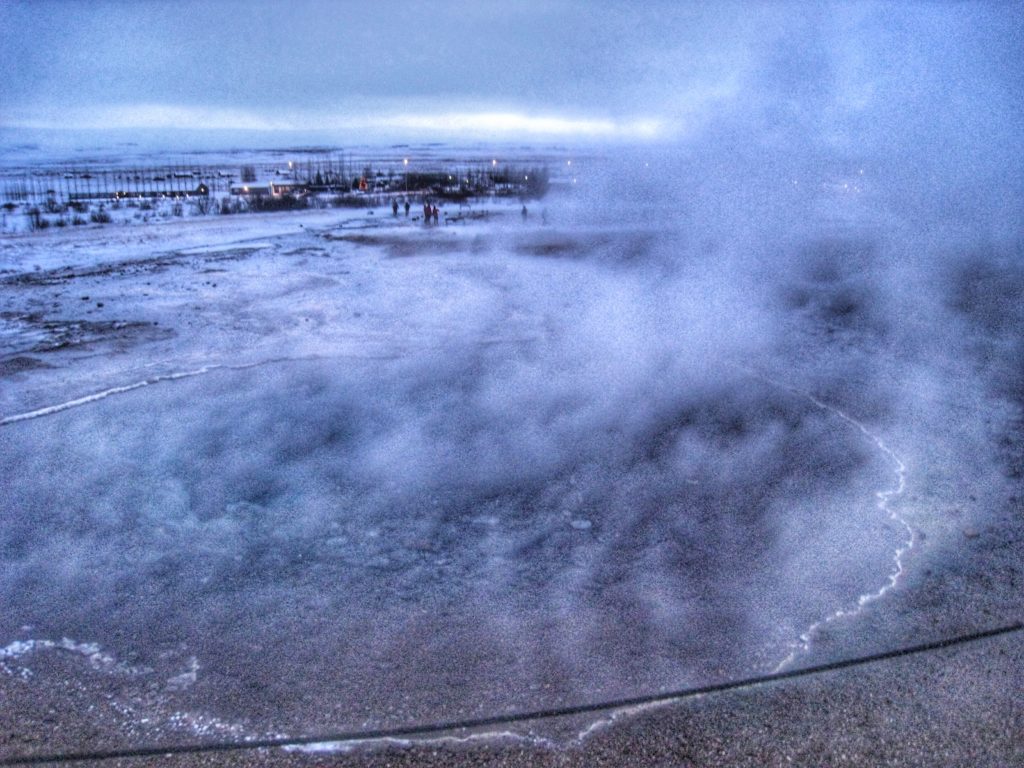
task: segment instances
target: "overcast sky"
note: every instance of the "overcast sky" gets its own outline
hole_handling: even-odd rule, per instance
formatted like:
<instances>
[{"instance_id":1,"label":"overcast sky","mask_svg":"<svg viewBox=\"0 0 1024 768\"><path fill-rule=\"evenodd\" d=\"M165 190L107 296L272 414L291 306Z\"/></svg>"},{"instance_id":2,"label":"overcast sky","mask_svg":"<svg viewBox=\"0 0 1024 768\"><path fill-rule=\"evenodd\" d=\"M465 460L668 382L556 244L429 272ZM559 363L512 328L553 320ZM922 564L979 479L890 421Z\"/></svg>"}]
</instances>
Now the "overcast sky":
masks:
<instances>
[{"instance_id":1,"label":"overcast sky","mask_svg":"<svg viewBox=\"0 0 1024 768\"><path fill-rule=\"evenodd\" d=\"M1021 92L1021 5L819 5L511 1L501 2L194 2L7 2L0 3L0 122L4 126L102 127L347 128L379 125L411 130L462 129L484 133L538 133L636 137L685 136L722 113L769 108L781 119L814 120L827 132L901 116L977 123L980 110L1003 130L1018 121Z\"/></svg>"}]
</instances>

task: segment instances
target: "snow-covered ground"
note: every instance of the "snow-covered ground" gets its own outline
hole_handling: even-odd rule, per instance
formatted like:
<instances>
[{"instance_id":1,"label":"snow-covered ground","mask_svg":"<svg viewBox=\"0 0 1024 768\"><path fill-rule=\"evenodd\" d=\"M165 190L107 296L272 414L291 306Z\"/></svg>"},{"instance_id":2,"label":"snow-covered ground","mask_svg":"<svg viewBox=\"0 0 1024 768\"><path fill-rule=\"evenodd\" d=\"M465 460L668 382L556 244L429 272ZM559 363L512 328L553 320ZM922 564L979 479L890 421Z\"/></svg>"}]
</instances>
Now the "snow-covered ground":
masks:
<instances>
[{"instance_id":1,"label":"snow-covered ground","mask_svg":"<svg viewBox=\"0 0 1024 768\"><path fill-rule=\"evenodd\" d=\"M955 605L956 579L938 607L930 577L999 525L1013 477L1020 401L1013 388L1012 325L960 299L1001 269L998 285L1024 286L1011 260L956 254L937 266L879 198L885 180L842 175L755 180L771 197L723 197L698 165L680 164L695 180L672 198L609 162L581 188L535 202L446 207L457 223L429 226L384 208L190 218L137 227L87 227L0 237L0 558L0 685L95 702L102 743L120 745L192 735L259 735L388 726L592 701L730 679L916 640L924 617L940 633L998 614L1010 604L1001 590L981 605Z\"/></svg>"}]
</instances>

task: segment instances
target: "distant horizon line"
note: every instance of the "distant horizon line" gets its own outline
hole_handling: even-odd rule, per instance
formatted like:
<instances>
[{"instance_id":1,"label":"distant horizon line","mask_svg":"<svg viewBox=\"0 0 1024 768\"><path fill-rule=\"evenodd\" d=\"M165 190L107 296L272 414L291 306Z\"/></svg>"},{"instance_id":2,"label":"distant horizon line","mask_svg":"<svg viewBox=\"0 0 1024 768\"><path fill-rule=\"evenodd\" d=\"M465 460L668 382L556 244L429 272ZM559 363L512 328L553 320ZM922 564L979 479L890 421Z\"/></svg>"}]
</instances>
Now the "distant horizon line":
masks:
<instances>
[{"instance_id":1,"label":"distant horizon line","mask_svg":"<svg viewBox=\"0 0 1024 768\"><path fill-rule=\"evenodd\" d=\"M358 131L375 131L412 136L455 136L467 138L512 138L516 137L617 140L655 140L670 135L666 120L642 116L619 119L605 117L575 116L507 110L492 110L394 113L355 118L348 115L295 113L277 118L241 110L208 109L148 104L74 109L59 115L36 112L11 115L0 126L4 130L39 131L199 131L266 133L347 133Z\"/></svg>"}]
</instances>

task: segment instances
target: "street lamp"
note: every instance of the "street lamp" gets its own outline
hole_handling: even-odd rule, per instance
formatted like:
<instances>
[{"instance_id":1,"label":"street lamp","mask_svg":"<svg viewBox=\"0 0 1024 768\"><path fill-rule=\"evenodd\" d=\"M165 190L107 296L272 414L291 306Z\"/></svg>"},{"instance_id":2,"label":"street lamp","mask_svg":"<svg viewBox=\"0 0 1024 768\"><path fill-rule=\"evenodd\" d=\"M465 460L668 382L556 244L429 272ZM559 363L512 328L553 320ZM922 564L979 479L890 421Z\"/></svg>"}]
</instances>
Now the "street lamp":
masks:
<instances>
[{"instance_id":1,"label":"street lamp","mask_svg":"<svg viewBox=\"0 0 1024 768\"><path fill-rule=\"evenodd\" d=\"M403 164L405 168L405 189L406 197L408 194L408 167L409 161L408 157L403 159Z\"/></svg>"}]
</instances>

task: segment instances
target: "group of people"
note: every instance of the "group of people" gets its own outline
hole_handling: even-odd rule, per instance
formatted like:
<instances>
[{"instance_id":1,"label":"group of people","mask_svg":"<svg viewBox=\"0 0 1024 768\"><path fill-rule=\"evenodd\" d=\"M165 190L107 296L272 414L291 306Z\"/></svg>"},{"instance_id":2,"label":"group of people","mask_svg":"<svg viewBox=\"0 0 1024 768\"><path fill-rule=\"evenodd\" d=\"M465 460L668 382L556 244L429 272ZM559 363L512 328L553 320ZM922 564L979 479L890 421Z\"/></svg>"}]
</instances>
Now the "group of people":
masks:
<instances>
[{"instance_id":1,"label":"group of people","mask_svg":"<svg viewBox=\"0 0 1024 768\"><path fill-rule=\"evenodd\" d=\"M436 225L439 221L439 210L436 205L432 205L426 200L423 207L424 219L424 223L428 224L432 222Z\"/></svg>"},{"instance_id":2,"label":"group of people","mask_svg":"<svg viewBox=\"0 0 1024 768\"><path fill-rule=\"evenodd\" d=\"M432 205L429 201L424 201L423 210L424 223L428 224L432 223L437 224L439 221L440 210L436 205ZM392 199L392 208L393 216L397 217L399 210L399 203L397 199ZM404 211L407 218L409 216L411 205L407 198L404 202Z\"/></svg>"},{"instance_id":3,"label":"group of people","mask_svg":"<svg viewBox=\"0 0 1024 768\"><path fill-rule=\"evenodd\" d=\"M423 219L425 224L435 224L439 223L439 208L425 200L423 204ZM393 215L397 217L399 209L399 203L397 199L392 199L392 206ZM405 198L404 205L405 217L409 216L411 206L409 200ZM521 215L524 221L528 218L528 213L527 208L524 204L521 210ZM547 223L546 211L541 215L545 224Z\"/></svg>"}]
</instances>

